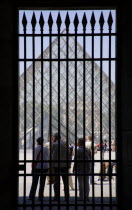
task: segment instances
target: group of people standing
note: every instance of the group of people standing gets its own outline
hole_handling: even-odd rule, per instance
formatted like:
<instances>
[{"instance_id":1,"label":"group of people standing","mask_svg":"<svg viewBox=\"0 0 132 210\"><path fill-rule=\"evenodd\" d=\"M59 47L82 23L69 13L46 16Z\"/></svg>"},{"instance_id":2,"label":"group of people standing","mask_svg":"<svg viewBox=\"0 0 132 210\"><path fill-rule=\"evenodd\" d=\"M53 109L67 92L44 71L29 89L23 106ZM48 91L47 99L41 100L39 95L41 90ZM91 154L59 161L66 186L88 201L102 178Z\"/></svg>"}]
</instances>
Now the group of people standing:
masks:
<instances>
[{"instance_id":1,"label":"group of people standing","mask_svg":"<svg viewBox=\"0 0 132 210\"><path fill-rule=\"evenodd\" d=\"M88 139L80 138L78 140L76 149L73 150L72 144L68 146L66 141L61 140L61 136L57 133L52 137L51 142L50 140L43 146L44 143L41 137L36 140L37 144L35 148L35 153L34 158L36 161L32 166L33 178L28 200L31 200L35 198L36 191L39 179L40 177L39 192L38 196L39 200L43 200L44 196L44 190L46 178L47 176L48 184L53 184L54 190L54 196L53 200L58 202L60 195L60 175L63 181L64 189L65 200L67 201L70 197L69 190L69 186L74 189L72 179L73 173L77 178L79 186L79 200L89 200L89 193L90 189L89 182L89 178L90 176L90 183L94 185L94 181L90 175L92 168L92 158L97 152L97 148L95 144L92 144L92 136L88 136ZM71 166L73 162L73 168ZM93 152L95 154L92 154L92 150ZM71 167L73 169L71 172Z\"/></svg>"}]
</instances>

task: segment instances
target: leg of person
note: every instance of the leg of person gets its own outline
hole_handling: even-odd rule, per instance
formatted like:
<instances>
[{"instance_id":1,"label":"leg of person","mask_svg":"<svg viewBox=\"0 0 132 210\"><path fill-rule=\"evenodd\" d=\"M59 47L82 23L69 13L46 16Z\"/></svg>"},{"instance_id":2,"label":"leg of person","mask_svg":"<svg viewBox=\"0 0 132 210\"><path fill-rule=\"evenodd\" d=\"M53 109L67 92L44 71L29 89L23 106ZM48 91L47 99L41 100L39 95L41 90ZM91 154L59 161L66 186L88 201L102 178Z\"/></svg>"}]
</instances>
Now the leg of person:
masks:
<instances>
[{"instance_id":1,"label":"leg of person","mask_svg":"<svg viewBox=\"0 0 132 210\"><path fill-rule=\"evenodd\" d=\"M98 181L101 180L103 181L104 179L104 175L101 174L104 174L104 170L105 166L104 167L104 162L102 162L100 166L100 171L99 172L100 176L98 177ZM102 166L102 171L101 169Z\"/></svg>"},{"instance_id":2,"label":"leg of person","mask_svg":"<svg viewBox=\"0 0 132 210\"><path fill-rule=\"evenodd\" d=\"M105 180L108 180L109 178L108 174L107 176L109 167L109 162L105 162L105 174L106 172Z\"/></svg>"},{"instance_id":3,"label":"leg of person","mask_svg":"<svg viewBox=\"0 0 132 210\"><path fill-rule=\"evenodd\" d=\"M72 180L72 176L69 176L69 185L72 190L74 190L73 181ZM71 173L71 169L69 169L69 173Z\"/></svg>"},{"instance_id":4,"label":"leg of person","mask_svg":"<svg viewBox=\"0 0 132 210\"><path fill-rule=\"evenodd\" d=\"M99 182L101 179L101 175L99 175L98 180ZM101 174L101 168L100 166L99 174Z\"/></svg>"},{"instance_id":5,"label":"leg of person","mask_svg":"<svg viewBox=\"0 0 132 210\"><path fill-rule=\"evenodd\" d=\"M84 198L84 177L82 176L77 176L78 180L79 188L79 200L83 200Z\"/></svg>"},{"instance_id":6,"label":"leg of person","mask_svg":"<svg viewBox=\"0 0 132 210\"><path fill-rule=\"evenodd\" d=\"M47 176L47 184L54 184L54 176L52 175L54 172L54 171L51 167L51 175L49 176ZM48 171L50 174L50 169Z\"/></svg>"},{"instance_id":7,"label":"leg of person","mask_svg":"<svg viewBox=\"0 0 132 210\"><path fill-rule=\"evenodd\" d=\"M89 195L90 189L89 180L89 176L85 176L85 196L86 200L89 200Z\"/></svg>"},{"instance_id":8,"label":"leg of person","mask_svg":"<svg viewBox=\"0 0 132 210\"><path fill-rule=\"evenodd\" d=\"M50 184L50 176L47 176L47 184Z\"/></svg>"},{"instance_id":9,"label":"leg of person","mask_svg":"<svg viewBox=\"0 0 132 210\"><path fill-rule=\"evenodd\" d=\"M58 200L59 198L59 191L60 183L59 179L60 181L60 176L58 174L59 170L58 167L54 167L54 174L55 172L54 181L55 179L54 186L54 199L52 200Z\"/></svg>"},{"instance_id":10,"label":"leg of person","mask_svg":"<svg viewBox=\"0 0 132 210\"><path fill-rule=\"evenodd\" d=\"M102 180L105 180L105 174L106 167L105 162L102 162L102 172L104 175L102 176Z\"/></svg>"},{"instance_id":11,"label":"leg of person","mask_svg":"<svg viewBox=\"0 0 132 210\"><path fill-rule=\"evenodd\" d=\"M90 176L90 184L92 184L92 180L93 180L92 176Z\"/></svg>"},{"instance_id":12,"label":"leg of person","mask_svg":"<svg viewBox=\"0 0 132 210\"><path fill-rule=\"evenodd\" d=\"M104 159L104 149L102 149L102 159Z\"/></svg>"},{"instance_id":13,"label":"leg of person","mask_svg":"<svg viewBox=\"0 0 132 210\"><path fill-rule=\"evenodd\" d=\"M51 173L50 180L50 184L54 184L54 175L51 175L54 173L54 169L52 167L51 169Z\"/></svg>"},{"instance_id":14,"label":"leg of person","mask_svg":"<svg viewBox=\"0 0 132 210\"><path fill-rule=\"evenodd\" d=\"M38 183L39 176L40 175L36 173L36 170L35 173L33 176L32 184L29 195L29 199L33 199L35 196Z\"/></svg>"},{"instance_id":15,"label":"leg of person","mask_svg":"<svg viewBox=\"0 0 132 210\"><path fill-rule=\"evenodd\" d=\"M110 180L112 178L112 174L113 168L112 164L110 163L107 169L107 174L109 174L108 177Z\"/></svg>"},{"instance_id":16,"label":"leg of person","mask_svg":"<svg viewBox=\"0 0 132 210\"><path fill-rule=\"evenodd\" d=\"M69 192L69 180L66 174L67 172L67 168L61 168L61 171L62 175L64 172L64 175L63 175L62 176L63 183L64 187L65 199L67 200L70 195Z\"/></svg>"},{"instance_id":17,"label":"leg of person","mask_svg":"<svg viewBox=\"0 0 132 210\"><path fill-rule=\"evenodd\" d=\"M44 173L40 175L40 179L39 192L39 199L42 199L43 197L45 184L46 176L47 171L48 173L48 169L44 169L43 172Z\"/></svg>"}]
</instances>

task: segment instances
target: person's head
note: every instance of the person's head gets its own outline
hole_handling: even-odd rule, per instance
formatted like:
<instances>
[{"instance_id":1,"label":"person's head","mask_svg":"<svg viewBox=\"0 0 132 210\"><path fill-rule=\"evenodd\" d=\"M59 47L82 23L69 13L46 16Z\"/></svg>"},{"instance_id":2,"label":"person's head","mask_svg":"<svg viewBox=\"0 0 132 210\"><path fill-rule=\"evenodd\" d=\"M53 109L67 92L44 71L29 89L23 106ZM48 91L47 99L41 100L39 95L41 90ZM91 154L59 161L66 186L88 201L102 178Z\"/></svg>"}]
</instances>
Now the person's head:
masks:
<instances>
[{"instance_id":1,"label":"person's head","mask_svg":"<svg viewBox=\"0 0 132 210\"><path fill-rule=\"evenodd\" d=\"M92 141L92 136L88 136L88 141Z\"/></svg>"},{"instance_id":2,"label":"person's head","mask_svg":"<svg viewBox=\"0 0 132 210\"><path fill-rule=\"evenodd\" d=\"M44 139L40 137L36 139L37 144L39 145L43 144L41 143L44 142Z\"/></svg>"},{"instance_id":3,"label":"person's head","mask_svg":"<svg viewBox=\"0 0 132 210\"><path fill-rule=\"evenodd\" d=\"M48 139L49 143L51 138L51 142L55 141L54 140L54 136L49 137L51 136L49 136Z\"/></svg>"},{"instance_id":4,"label":"person's head","mask_svg":"<svg viewBox=\"0 0 132 210\"><path fill-rule=\"evenodd\" d=\"M57 141L61 139L61 136L57 133L55 133L54 136L54 141Z\"/></svg>"},{"instance_id":5,"label":"person's head","mask_svg":"<svg viewBox=\"0 0 132 210\"><path fill-rule=\"evenodd\" d=\"M78 141L78 146L84 146L85 142L86 141L82 138L79 138Z\"/></svg>"}]
</instances>

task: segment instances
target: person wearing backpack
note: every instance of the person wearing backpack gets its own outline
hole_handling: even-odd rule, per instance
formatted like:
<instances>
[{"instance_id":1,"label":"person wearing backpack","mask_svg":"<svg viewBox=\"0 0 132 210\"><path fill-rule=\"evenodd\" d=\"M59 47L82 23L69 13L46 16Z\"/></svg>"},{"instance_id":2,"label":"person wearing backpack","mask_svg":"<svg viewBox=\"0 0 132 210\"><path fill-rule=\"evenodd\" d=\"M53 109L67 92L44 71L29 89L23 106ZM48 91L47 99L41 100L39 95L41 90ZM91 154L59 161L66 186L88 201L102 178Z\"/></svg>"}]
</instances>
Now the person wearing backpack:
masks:
<instances>
[{"instance_id":1,"label":"person wearing backpack","mask_svg":"<svg viewBox=\"0 0 132 210\"><path fill-rule=\"evenodd\" d=\"M79 138L78 141L78 146L77 151L76 158L73 159L77 161L75 162L74 163L73 169L73 173L76 173L79 185L79 199L77 200L84 200L84 198L87 202L89 199L89 193L90 189L89 182L89 174L91 171L91 162L84 162L84 160L91 160L91 153L90 149L86 148L85 147L85 140L83 138ZM85 195L84 193L85 190ZM84 187L85 185L85 189Z\"/></svg>"}]
</instances>

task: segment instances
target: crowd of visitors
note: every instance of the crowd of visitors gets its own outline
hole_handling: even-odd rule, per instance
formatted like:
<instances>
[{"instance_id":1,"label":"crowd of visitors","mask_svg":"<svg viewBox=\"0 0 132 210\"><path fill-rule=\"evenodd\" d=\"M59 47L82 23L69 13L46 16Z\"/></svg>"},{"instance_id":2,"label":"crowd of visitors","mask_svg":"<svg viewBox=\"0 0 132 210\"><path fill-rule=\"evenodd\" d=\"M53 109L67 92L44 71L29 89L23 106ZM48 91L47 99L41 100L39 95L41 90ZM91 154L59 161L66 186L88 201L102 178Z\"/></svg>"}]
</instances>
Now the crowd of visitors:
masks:
<instances>
[{"instance_id":1,"label":"crowd of visitors","mask_svg":"<svg viewBox=\"0 0 132 210\"><path fill-rule=\"evenodd\" d=\"M93 140L92 136L89 136L85 139L80 137L77 142L77 147L70 143L69 146L67 140L62 140L60 135L56 132L51 138L49 137L48 141L45 145L43 140L40 136L36 141L37 145L34 150L34 160L32 166L32 170L33 176L32 183L28 199L31 200L35 198L37 186L39 180L39 192L38 196L39 200L43 200L44 190L46 179L47 176L47 184L53 184L54 192L54 196L53 200L58 202L60 195L60 179L62 178L64 189L65 200L67 201L70 196L69 189L73 190L75 189L73 183L72 179L73 173L77 177L79 188L79 200L89 200L90 184L97 184L94 180L94 176L89 174L94 173L94 162L91 160L94 160L94 156L97 152L99 146L102 153L102 159L104 159L104 154L107 150L107 142L105 139L102 143L102 149L100 144L95 144ZM117 165L113 162L102 162L102 165L100 173L108 174L109 178L113 168ZM114 141L111 144L111 149L113 149Z\"/></svg>"}]
</instances>

